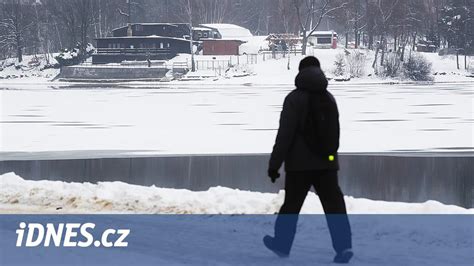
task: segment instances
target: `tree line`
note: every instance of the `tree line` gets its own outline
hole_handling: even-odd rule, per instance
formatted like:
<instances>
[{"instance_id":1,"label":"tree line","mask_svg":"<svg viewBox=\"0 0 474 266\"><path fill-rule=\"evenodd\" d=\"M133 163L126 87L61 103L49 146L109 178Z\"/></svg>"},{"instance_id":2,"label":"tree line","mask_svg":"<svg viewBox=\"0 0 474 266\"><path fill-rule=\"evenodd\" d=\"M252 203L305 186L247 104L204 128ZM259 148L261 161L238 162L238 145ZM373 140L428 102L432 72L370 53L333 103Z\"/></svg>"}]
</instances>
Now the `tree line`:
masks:
<instances>
[{"instance_id":1,"label":"tree line","mask_svg":"<svg viewBox=\"0 0 474 266\"><path fill-rule=\"evenodd\" d=\"M303 37L303 46L313 31L335 29L345 41L345 45L357 48L363 46L376 51L382 62L386 52L390 50L399 52L403 60L405 46L415 46L418 40L423 39L438 47L452 47L460 53L472 53L474 41L473 0L467 0L188 0L17 0L0 0L0 58L17 57L20 62L23 54L45 54L73 48L86 49L88 43L93 43L94 39L110 35L113 29L125 25L129 19L133 22L191 22L195 25L203 23L232 23L248 28L255 34L264 35L271 33L294 33Z\"/></svg>"}]
</instances>

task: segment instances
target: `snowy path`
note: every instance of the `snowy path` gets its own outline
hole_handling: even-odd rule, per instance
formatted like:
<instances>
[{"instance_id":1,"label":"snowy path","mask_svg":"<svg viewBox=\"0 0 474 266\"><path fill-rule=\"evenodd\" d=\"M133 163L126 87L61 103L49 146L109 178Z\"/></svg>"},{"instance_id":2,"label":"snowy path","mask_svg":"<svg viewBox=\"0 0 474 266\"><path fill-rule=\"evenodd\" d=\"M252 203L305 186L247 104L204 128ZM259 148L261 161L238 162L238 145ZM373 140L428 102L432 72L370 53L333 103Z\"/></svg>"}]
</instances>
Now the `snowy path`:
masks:
<instances>
[{"instance_id":1,"label":"snowy path","mask_svg":"<svg viewBox=\"0 0 474 266\"><path fill-rule=\"evenodd\" d=\"M30 249L21 253L10 244L12 239L0 238L0 245L9 249L5 249L5 264L10 260L18 264L39 263L43 261L68 261L68 265L99 265L110 264L112 260L115 265L129 265L138 260L142 265L332 265L333 252L324 216L304 216L300 217L297 235L290 259L280 259L264 248L260 239L266 234L271 234L275 216L116 216L72 217L51 216L44 219L50 222L57 223L69 220L92 222L114 228L130 228L129 247L125 249ZM350 265L472 265L472 230L468 229L473 217L447 216L350 216L355 256ZM8 229L0 227L0 235L15 235ZM14 215L5 218L9 224L16 224Z\"/></svg>"},{"instance_id":2,"label":"snowy path","mask_svg":"<svg viewBox=\"0 0 474 266\"><path fill-rule=\"evenodd\" d=\"M0 116L1 152L30 152L71 151L93 154L97 151L120 151L131 154L204 154L239 153L266 153L271 151L283 99L292 88L271 86L251 87L244 86L167 88L161 89L145 85L134 88L106 85L98 88L94 85L92 90L82 85L49 87L25 85L0 92L2 106ZM410 85L332 85L330 89L336 97L340 106L342 129L342 152L427 151L473 151L474 83L456 84Z\"/></svg>"}]
</instances>

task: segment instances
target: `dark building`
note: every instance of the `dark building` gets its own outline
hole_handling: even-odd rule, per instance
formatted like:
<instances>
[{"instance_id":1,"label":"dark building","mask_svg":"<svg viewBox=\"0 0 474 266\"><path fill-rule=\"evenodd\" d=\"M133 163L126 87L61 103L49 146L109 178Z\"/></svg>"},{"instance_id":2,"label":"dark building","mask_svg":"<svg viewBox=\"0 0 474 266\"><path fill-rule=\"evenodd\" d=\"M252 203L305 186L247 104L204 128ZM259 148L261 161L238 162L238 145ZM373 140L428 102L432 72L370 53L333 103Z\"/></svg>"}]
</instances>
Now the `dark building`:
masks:
<instances>
[{"instance_id":1,"label":"dark building","mask_svg":"<svg viewBox=\"0 0 474 266\"><path fill-rule=\"evenodd\" d=\"M417 51L419 52L434 53L437 51L437 47L433 41L419 40L417 44Z\"/></svg>"},{"instance_id":2,"label":"dark building","mask_svg":"<svg viewBox=\"0 0 474 266\"><path fill-rule=\"evenodd\" d=\"M214 39L221 39L222 37L218 31L214 29L202 27L194 27L193 30L193 39L195 40Z\"/></svg>"},{"instance_id":3,"label":"dark building","mask_svg":"<svg viewBox=\"0 0 474 266\"><path fill-rule=\"evenodd\" d=\"M135 23L113 30L112 37L109 37L96 39L97 43L96 47L97 51L93 56L93 64L119 63L125 61L168 60L180 53L191 53L190 42L190 28L189 24L179 23L174 24L168 23Z\"/></svg>"},{"instance_id":4,"label":"dark building","mask_svg":"<svg viewBox=\"0 0 474 266\"><path fill-rule=\"evenodd\" d=\"M203 55L239 55L239 47L253 37L251 33L248 29L232 24L202 24L198 27L194 28L194 38L198 40L202 41L202 45Z\"/></svg>"},{"instance_id":5,"label":"dark building","mask_svg":"<svg viewBox=\"0 0 474 266\"><path fill-rule=\"evenodd\" d=\"M235 40L213 39L206 39L208 40L203 40L203 55L239 55L239 48L241 44L246 43L243 41L239 40Z\"/></svg>"},{"instance_id":6,"label":"dark building","mask_svg":"<svg viewBox=\"0 0 474 266\"><path fill-rule=\"evenodd\" d=\"M184 38L188 39L190 34L190 28L189 24L183 23L135 23L130 25L132 36L153 36L151 35L179 38ZM124 26L119 28L114 29L112 33L113 37L119 37L128 36L128 26Z\"/></svg>"}]
</instances>

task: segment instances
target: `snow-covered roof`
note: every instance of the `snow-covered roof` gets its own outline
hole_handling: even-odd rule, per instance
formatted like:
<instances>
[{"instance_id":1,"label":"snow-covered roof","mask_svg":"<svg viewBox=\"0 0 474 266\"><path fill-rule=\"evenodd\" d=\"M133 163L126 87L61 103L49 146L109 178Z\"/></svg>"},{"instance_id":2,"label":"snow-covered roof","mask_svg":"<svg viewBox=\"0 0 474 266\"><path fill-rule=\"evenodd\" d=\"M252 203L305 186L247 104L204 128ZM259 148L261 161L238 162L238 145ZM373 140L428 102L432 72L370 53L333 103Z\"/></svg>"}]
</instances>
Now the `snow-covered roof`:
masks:
<instances>
[{"instance_id":1,"label":"snow-covered roof","mask_svg":"<svg viewBox=\"0 0 474 266\"><path fill-rule=\"evenodd\" d=\"M311 35L311 36L322 35L330 35L334 34L336 37L337 33L338 32L332 31L314 31ZM307 34L311 33L308 30Z\"/></svg>"},{"instance_id":2,"label":"snow-covered roof","mask_svg":"<svg viewBox=\"0 0 474 266\"><path fill-rule=\"evenodd\" d=\"M150 35L148 36L126 36L112 37L108 37L98 38L95 40L105 40L122 39L167 39L180 40L189 42L189 40L184 38L171 37L165 36Z\"/></svg>"},{"instance_id":3,"label":"snow-covered roof","mask_svg":"<svg viewBox=\"0 0 474 266\"><path fill-rule=\"evenodd\" d=\"M193 27L193 30L206 31L210 31L211 29L210 28L202 27Z\"/></svg>"},{"instance_id":4,"label":"snow-covered roof","mask_svg":"<svg viewBox=\"0 0 474 266\"><path fill-rule=\"evenodd\" d=\"M157 23L153 22L151 23L132 23L132 25L169 25L173 26L180 25L190 25L187 23Z\"/></svg>"},{"instance_id":5,"label":"snow-covered roof","mask_svg":"<svg viewBox=\"0 0 474 266\"><path fill-rule=\"evenodd\" d=\"M231 24L202 24L199 26L203 27L210 28L218 30L222 37L222 39L241 39L248 38L253 36L251 32L247 29L237 25Z\"/></svg>"},{"instance_id":6,"label":"snow-covered roof","mask_svg":"<svg viewBox=\"0 0 474 266\"><path fill-rule=\"evenodd\" d=\"M176 27L180 25L190 25L187 23L131 23L131 25L132 27L136 25L149 26L172 26ZM114 31L119 30L124 28L128 28L128 25L127 25L112 29L112 31Z\"/></svg>"}]
</instances>

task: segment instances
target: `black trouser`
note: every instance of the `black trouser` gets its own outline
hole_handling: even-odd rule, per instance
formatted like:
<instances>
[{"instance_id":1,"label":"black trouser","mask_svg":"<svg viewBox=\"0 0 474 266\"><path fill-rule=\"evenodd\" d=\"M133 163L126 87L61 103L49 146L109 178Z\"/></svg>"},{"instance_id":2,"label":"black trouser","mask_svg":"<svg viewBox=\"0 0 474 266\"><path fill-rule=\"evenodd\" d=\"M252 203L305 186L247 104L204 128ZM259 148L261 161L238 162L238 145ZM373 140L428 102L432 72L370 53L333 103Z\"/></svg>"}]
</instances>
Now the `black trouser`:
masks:
<instances>
[{"instance_id":1,"label":"black trouser","mask_svg":"<svg viewBox=\"0 0 474 266\"><path fill-rule=\"evenodd\" d=\"M326 217L334 249L337 253L352 247L351 232L349 221L347 216L344 198L338 183L337 170L324 170L322 171L288 172L286 176L285 185L285 198L283 206L281 208L275 224L275 238L280 249L285 252L289 253L295 236L298 218L299 213L309 190L313 186L321 201Z\"/></svg>"}]
</instances>

